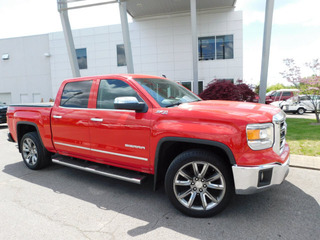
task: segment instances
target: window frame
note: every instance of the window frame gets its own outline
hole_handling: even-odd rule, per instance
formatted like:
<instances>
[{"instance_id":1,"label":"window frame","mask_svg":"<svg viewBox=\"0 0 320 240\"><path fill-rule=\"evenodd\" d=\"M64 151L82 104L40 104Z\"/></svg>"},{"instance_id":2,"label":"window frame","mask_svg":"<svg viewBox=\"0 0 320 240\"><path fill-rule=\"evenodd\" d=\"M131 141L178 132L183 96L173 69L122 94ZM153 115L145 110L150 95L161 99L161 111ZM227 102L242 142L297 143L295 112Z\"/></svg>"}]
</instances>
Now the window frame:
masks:
<instances>
[{"instance_id":1,"label":"window frame","mask_svg":"<svg viewBox=\"0 0 320 240\"><path fill-rule=\"evenodd\" d=\"M100 78L97 84L96 92L97 91L95 103L96 107L96 109L100 110L113 111L128 111L126 110L121 110L114 108L104 108L100 107L100 103L98 103L99 100L100 88L102 81L107 81L111 80L116 81L120 81L128 85L136 94L137 95L133 97L136 97L139 102L143 102L147 105L146 101L140 96L142 95L138 93L140 92L136 89L130 84L126 81L122 79L112 78ZM132 97L132 95L125 95L125 96L116 96L118 97L122 97L129 96L127 97ZM131 109L130 111L132 111Z\"/></svg>"},{"instance_id":2,"label":"window frame","mask_svg":"<svg viewBox=\"0 0 320 240\"><path fill-rule=\"evenodd\" d=\"M198 37L198 61L202 61L219 60L223 60L234 59L234 34L227 34L223 35L219 35L209 36ZM230 58L225 58L225 53L223 54L223 58L220 58L218 55L218 49L217 45L219 44L217 41L217 39L223 38L224 39L223 42L224 46L226 44L226 40L225 39L229 37L233 38L232 39L232 57ZM213 39L214 43L214 56L212 57L207 57L205 60L203 54L201 48L202 50L202 43L199 43L204 40L208 40L209 39Z\"/></svg>"},{"instance_id":3,"label":"window frame","mask_svg":"<svg viewBox=\"0 0 320 240\"><path fill-rule=\"evenodd\" d=\"M194 89L193 82L194 81L178 81L178 83L182 85L182 86L186 88L192 92L193 92L193 87ZM198 94L202 93L205 89L204 88L204 80L199 80L198 83L198 89L199 93ZM190 83L191 85L191 89L190 89L186 86L182 84L185 83ZM202 82L202 90L200 93L200 88L199 84L201 84Z\"/></svg>"}]
</instances>

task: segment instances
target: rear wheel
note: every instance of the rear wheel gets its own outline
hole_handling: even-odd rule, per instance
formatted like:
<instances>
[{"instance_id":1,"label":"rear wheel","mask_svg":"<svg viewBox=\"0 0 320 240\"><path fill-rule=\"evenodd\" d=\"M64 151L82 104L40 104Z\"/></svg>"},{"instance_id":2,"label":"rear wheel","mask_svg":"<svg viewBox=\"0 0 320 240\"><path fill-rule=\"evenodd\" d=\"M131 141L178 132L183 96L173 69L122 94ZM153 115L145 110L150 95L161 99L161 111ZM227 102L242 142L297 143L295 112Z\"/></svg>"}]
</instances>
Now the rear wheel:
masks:
<instances>
[{"instance_id":1,"label":"rear wheel","mask_svg":"<svg viewBox=\"0 0 320 240\"><path fill-rule=\"evenodd\" d=\"M51 155L43 146L36 132L31 132L27 133L22 137L20 146L21 150L21 154L24 161L27 167L33 170L35 170L43 168L47 166L51 163Z\"/></svg>"},{"instance_id":2,"label":"rear wheel","mask_svg":"<svg viewBox=\"0 0 320 240\"><path fill-rule=\"evenodd\" d=\"M203 150L190 150L182 153L176 157L169 167L167 171L165 182L166 191L169 199L176 208L185 214L194 217L210 217L222 211L228 204L234 192L231 170L220 156L208 151Z\"/></svg>"}]
</instances>

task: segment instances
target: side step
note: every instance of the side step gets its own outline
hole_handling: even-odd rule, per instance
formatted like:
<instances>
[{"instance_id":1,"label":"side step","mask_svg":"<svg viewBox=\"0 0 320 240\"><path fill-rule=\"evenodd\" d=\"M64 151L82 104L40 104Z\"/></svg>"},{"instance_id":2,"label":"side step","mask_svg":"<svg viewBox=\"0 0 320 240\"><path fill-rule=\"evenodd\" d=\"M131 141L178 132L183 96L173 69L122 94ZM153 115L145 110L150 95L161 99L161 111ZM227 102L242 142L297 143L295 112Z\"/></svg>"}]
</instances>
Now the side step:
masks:
<instances>
[{"instance_id":1,"label":"side step","mask_svg":"<svg viewBox=\"0 0 320 240\"><path fill-rule=\"evenodd\" d=\"M109 177L129 182L137 184L141 184L142 182L146 177L146 175L141 175L143 174L133 171L120 168L112 167L111 167L107 165L97 163L73 158L60 155L56 155L52 157L52 162L58 164L77 169L93 173L100 175Z\"/></svg>"}]
</instances>

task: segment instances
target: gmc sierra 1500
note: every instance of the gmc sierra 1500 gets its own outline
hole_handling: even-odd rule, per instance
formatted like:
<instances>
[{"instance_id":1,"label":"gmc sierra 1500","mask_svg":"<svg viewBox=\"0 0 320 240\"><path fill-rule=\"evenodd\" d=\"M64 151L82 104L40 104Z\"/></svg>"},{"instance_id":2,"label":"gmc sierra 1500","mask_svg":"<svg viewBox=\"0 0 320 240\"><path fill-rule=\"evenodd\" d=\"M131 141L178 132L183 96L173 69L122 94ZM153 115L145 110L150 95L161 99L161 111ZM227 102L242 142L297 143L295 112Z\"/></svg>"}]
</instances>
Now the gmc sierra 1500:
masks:
<instances>
[{"instance_id":1,"label":"gmc sierra 1500","mask_svg":"<svg viewBox=\"0 0 320 240\"><path fill-rule=\"evenodd\" d=\"M11 140L17 142L25 164L31 169L36 170L46 167L52 162L140 184L145 177L153 174L155 188L163 182L169 199L176 208L187 215L197 217L207 217L216 214L225 208L233 194L250 194L282 183L288 173L289 167L289 148L285 141L286 129L285 114L278 108L262 104L225 101L205 101L175 82L159 77L143 75L127 75L123 74L80 78L63 81L54 104L30 105L11 105L8 109L7 117Z\"/></svg>"}]
</instances>

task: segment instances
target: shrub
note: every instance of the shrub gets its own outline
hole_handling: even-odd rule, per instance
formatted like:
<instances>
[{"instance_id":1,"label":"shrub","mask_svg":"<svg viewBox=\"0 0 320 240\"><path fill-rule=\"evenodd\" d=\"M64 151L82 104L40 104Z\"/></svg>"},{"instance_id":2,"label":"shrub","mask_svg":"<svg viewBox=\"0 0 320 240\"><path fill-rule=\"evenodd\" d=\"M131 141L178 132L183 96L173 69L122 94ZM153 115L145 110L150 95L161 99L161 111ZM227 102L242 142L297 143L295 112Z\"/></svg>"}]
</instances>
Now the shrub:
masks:
<instances>
[{"instance_id":1,"label":"shrub","mask_svg":"<svg viewBox=\"0 0 320 240\"><path fill-rule=\"evenodd\" d=\"M245 84L240 84L236 85L230 82L226 81L219 81L213 80L213 81L209 83L206 89L199 95L202 99L207 100L222 100L239 101L243 101L252 102L255 98L255 93Z\"/></svg>"}]
</instances>

